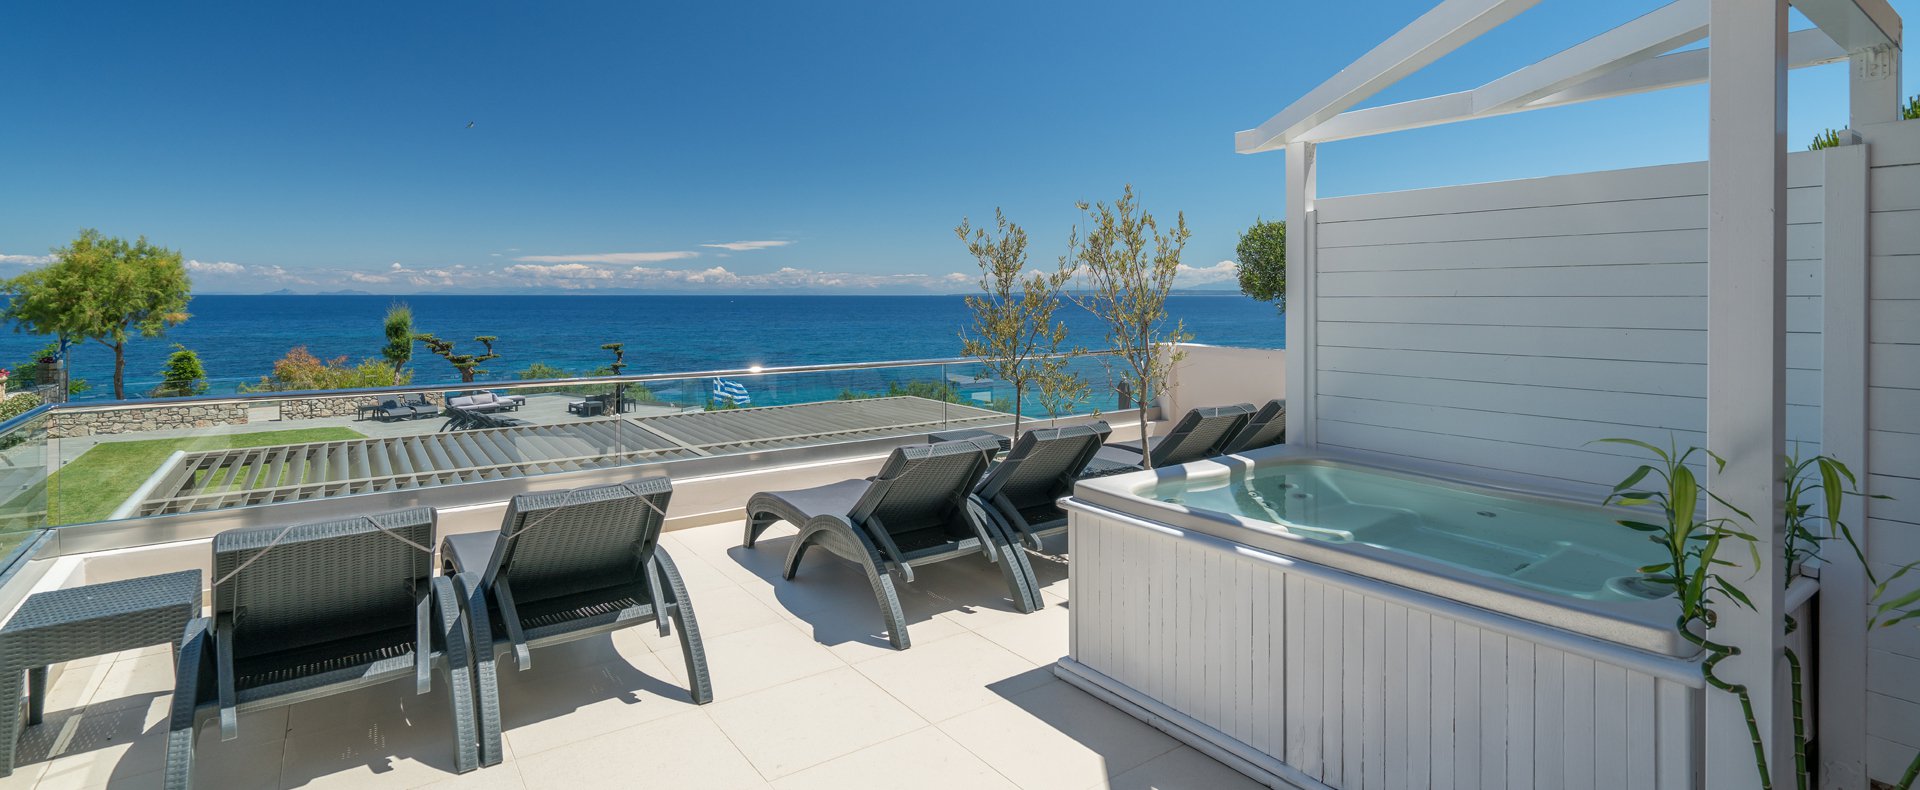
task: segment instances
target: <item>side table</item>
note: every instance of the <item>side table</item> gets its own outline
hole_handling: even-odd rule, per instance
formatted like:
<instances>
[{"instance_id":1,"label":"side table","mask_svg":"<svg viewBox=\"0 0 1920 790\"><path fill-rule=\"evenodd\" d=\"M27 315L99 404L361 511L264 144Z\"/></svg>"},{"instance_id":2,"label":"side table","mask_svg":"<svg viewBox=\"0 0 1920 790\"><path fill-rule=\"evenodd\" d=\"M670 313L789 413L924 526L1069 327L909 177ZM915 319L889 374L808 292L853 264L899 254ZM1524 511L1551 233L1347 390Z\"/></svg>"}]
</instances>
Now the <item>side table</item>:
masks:
<instances>
[{"instance_id":1,"label":"side table","mask_svg":"<svg viewBox=\"0 0 1920 790\"><path fill-rule=\"evenodd\" d=\"M0 715L0 776L11 775L20 729L19 703L22 671L28 674L29 726L42 721L47 689L47 669L50 664L162 643L171 644L176 661L186 624L201 611L200 571L194 570L39 593L30 596L0 631L0 704L11 703Z\"/></svg>"}]
</instances>

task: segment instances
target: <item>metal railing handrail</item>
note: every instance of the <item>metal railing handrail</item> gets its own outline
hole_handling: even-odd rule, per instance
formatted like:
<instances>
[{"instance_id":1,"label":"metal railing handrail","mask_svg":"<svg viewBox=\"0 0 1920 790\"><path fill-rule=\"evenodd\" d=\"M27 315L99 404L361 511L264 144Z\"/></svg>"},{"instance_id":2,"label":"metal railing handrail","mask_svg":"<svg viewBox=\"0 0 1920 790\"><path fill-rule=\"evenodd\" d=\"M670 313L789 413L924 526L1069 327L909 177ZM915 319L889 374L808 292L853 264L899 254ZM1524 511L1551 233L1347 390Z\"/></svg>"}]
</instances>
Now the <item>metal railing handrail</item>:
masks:
<instances>
[{"instance_id":1,"label":"metal railing handrail","mask_svg":"<svg viewBox=\"0 0 1920 790\"><path fill-rule=\"evenodd\" d=\"M23 414L21 418L48 409L65 412L88 412L134 410L164 406L212 406L267 402L416 394L462 390L505 389L531 387L601 386L712 378L747 377L855 370L872 370L983 363L980 357L950 357L945 358L727 369L702 371L638 374L616 376L445 382L348 389L257 392L237 395L215 395L49 404ZM1039 356L1035 359L1114 356L1120 353L1111 349ZM10 421L0 427L0 435L11 425Z\"/></svg>"}]
</instances>

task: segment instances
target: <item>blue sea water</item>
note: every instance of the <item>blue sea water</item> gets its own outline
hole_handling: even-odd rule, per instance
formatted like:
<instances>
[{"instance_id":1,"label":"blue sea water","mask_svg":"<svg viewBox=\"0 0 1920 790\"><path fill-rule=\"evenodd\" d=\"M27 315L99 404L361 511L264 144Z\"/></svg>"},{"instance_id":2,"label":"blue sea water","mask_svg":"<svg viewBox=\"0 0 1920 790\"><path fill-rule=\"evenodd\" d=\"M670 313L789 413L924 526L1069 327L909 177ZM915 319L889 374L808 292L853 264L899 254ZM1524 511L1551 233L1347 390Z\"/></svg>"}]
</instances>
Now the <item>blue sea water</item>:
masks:
<instances>
[{"instance_id":1,"label":"blue sea water","mask_svg":"<svg viewBox=\"0 0 1920 790\"><path fill-rule=\"evenodd\" d=\"M202 295L192 299L190 320L159 339L139 339L130 346L127 369L130 396L151 387L175 342L198 352L217 392L231 392L234 382L255 381L292 347L303 345L319 358L348 357L351 361L377 356L384 340L380 321L391 303L402 302L414 309L416 330L456 340L460 351L480 349L471 337L495 334L500 358L487 364L492 379L507 379L534 361L582 372L611 361L601 343L625 342L628 374L949 357L960 355L959 331L971 322L962 296L670 295ZM1200 343L1267 348L1283 347L1283 321L1273 306L1230 293L1217 295L1177 294L1169 298L1167 311ZM87 397L111 397L112 351L91 342L75 346L70 357L71 374L96 385ZM1107 348L1102 323L1079 307L1066 303L1057 314L1070 328L1068 344L1091 349ZM42 336L0 333L0 365L25 363L47 341ZM416 383L458 380L444 361L416 348Z\"/></svg>"}]
</instances>

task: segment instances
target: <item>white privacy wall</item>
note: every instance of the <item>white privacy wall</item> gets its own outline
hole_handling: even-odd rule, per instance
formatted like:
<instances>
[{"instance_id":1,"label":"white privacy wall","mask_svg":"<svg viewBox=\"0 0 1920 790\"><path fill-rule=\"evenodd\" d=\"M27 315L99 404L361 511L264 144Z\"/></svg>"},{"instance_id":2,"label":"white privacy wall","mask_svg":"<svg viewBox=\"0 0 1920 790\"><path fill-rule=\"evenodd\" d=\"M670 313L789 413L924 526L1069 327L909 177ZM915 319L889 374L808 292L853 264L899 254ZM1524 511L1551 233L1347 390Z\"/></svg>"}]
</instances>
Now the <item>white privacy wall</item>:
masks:
<instances>
[{"instance_id":1,"label":"white privacy wall","mask_svg":"<svg viewBox=\"0 0 1920 790\"><path fill-rule=\"evenodd\" d=\"M1920 122L1908 121L1869 129L1869 257L1868 450L1871 493L1889 495L1895 499L1868 501L1868 560L1883 577L1897 566L1920 558ZM1920 629L1910 622L1892 629L1876 629L1869 637L1868 672L1868 753L1871 776L1881 781L1894 782L1920 746Z\"/></svg>"},{"instance_id":2,"label":"white privacy wall","mask_svg":"<svg viewBox=\"0 0 1920 790\"><path fill-rule=\"evenodd\" d=\"M1707 172L1705 162L1318 200L1316 205L1317 279L1313 358L1317 444L1470 470L1478 476L1552 489L1595 491L1620 479L1639 461L1630 448L1588 444L1606 436L1705 446L1707 331ZM1819 442L1822 170L1819 154L1797 154L1789 159L1788 437L1816 453Z\"/></svg>"}]
</instances>

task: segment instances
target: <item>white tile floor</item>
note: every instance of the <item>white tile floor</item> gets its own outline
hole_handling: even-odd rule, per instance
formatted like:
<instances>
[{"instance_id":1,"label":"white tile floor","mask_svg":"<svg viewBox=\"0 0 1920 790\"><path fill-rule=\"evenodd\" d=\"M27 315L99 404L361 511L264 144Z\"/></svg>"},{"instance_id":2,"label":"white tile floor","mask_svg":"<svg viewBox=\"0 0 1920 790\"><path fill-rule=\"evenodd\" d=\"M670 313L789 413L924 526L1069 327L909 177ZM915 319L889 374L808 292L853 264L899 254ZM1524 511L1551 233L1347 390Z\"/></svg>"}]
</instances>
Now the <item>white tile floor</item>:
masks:
<instances>
[{"instance_id":1,"label":"white tile floor","mask_svg":"<svg viewBox=\"0 0 1920 790\"><path fill-rule=\"evenodd\" d=\"M529 671L503 660L502 694L508 756L502 765L454 775L445 689L417 697L407 681L243 717L238 740L223 743L211 722L200 731L194 783L200 788L566 788L632 787L683 788L1252 788L1255 783L1053 677L1049 666L1068 646L1065 564L1035 556L1048 607L1024 616L1012 608L998 570L980 560L957 560L920 569L918 583L900 586L914 647L904 652L889 648L865 576L825 552L812 552L793 583L777 578L792 531L778 526L753 550L740 549L738 524L669 533L664 542L686 576L705 641L717 698L707 707L687 701L679 643L647 626L536 652ZM20 765L0 788L155 787L162 767L172 660L161 647L70 666L50 692L46 722L22 736Z\"/></svg>"}]
</instances>

